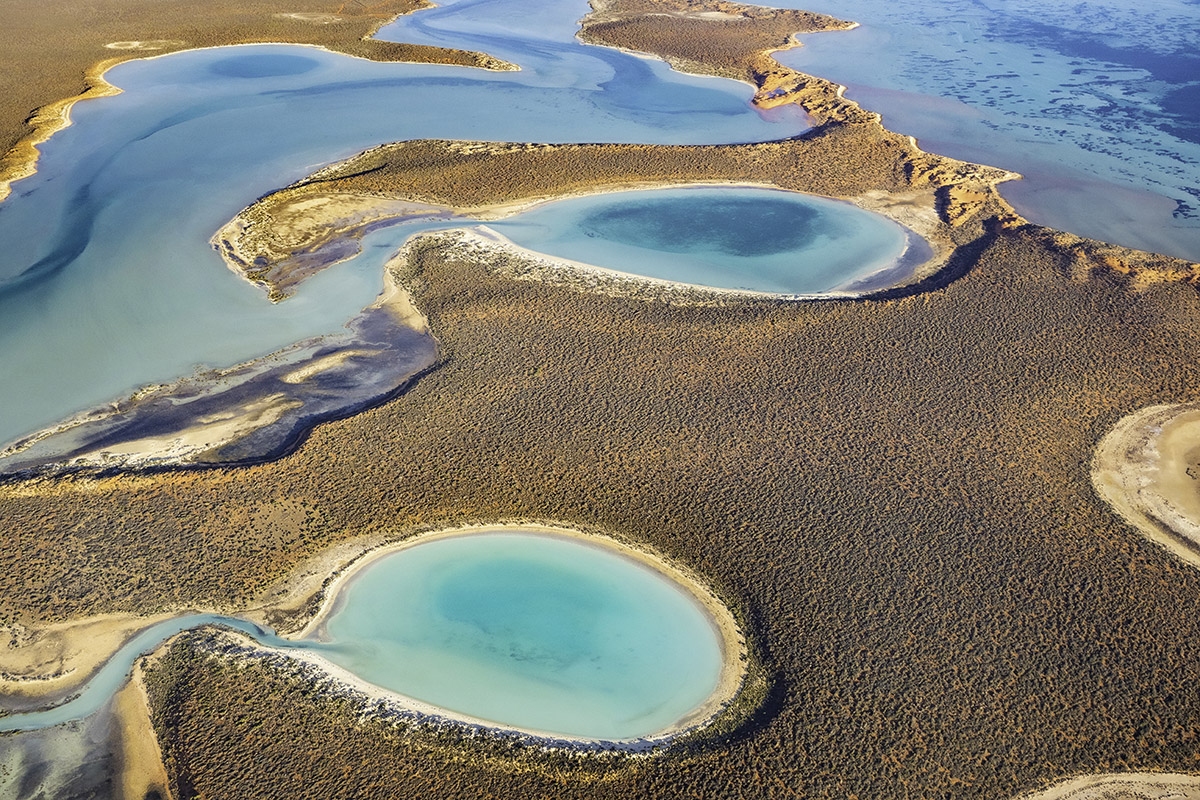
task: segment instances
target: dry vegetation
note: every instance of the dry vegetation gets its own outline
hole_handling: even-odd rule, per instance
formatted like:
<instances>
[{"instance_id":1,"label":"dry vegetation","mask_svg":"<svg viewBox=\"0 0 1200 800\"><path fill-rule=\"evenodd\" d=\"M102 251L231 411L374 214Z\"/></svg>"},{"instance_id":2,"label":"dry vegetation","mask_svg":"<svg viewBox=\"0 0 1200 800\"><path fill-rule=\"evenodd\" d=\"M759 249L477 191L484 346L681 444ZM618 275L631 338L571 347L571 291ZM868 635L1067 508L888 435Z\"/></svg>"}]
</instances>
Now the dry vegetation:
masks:
<instances>
[{"instance_id":1,"label":"dry vegetation","mask_svg":"<svg viewBox=\"0 0 1200 800\"><path fill-rule=\"evenodd\" d=\"M1150 404L1200 400L1200 302L1189 265L1073 240L1015 220L989 198L952 234L960 244L949 279L920 294L857 302L729 301L709 307L595 294L503 277L439 238L414 249L408 281L442 346L444 363L400 399L314 431L304 448L278 462L245 468L0 486L0 594L5 621L33 621L169 606L237 606L330 544L435 525L527 518L619 531L698 571L744 612L772 684L763 712L735 734L662 759L603 761L445 740L427 731L398 732L265 666L237 666L199 654L185 638L149 676L156 723L177 797L435 796L440 797L1006 797L1085 772L1200 769L1200 576L1130 530L1092 492L1087 467L1094 443L1120 417ZM761 180L826 181L830 187L943 187L961 187L962 165L905 149L907 141L858 116L848 122L831 117L799 145L780 143L741 150L608 148L629 177L712 160ZM323 176L389 192L433 187L484 203L595 180L590 150L521 146L475 150L425 142L394 147L369 177Z\"/></svg>"},{"instance_id":2,"label":"dry vegetation","mask_svg":"<svg viewBox=\"0 0 1200 800\"><path fill-rule=\"evenodd\" d=\"M1200 296L1178 283L1135 292L1109 272L1079 280L1070 260L1025 229L987 236L973 271L941 290L891 301L791 305L758 300L703 308L598 296L502 278L435 248L419 251L412 282L444 349L446 364L393 403L317 429L305 447L277 463L239 470L148 476L6 489L0 504L10 538L0 575L9 616L75 615L107 609L236 602L331 541L430 524L515 518L554 519L623 532L696 569L748 612L775 683L768 714L738 740L697 759L663 762L553 791L677 797L723 783L729 796L826 796L1007 796L1074 773L1145 767L1189 771L1200 754L1194 688L1200 678L1200 578L1121 523L1091 492L1086 464L1095 441L1118 417L1152 403L1194 399L1199 380ZM163 742L207 794L255 796L268 778L237 765L272 763L284 792L296 771L314 784L371 768L364 737L311 698L249 702L268 678L248 672L215 677L196 664L176 677L189 723ZM521 796L525 789L505 771L461 770L460 754L437 761L447 797L487 777L498 796ZM241 732L286 724L306 727L308 739L242 738ZM402 776L408 745L383 738L390 769L371 774ZM264 525L269 510L283 501L297 512Z\"/></svg>"},{"instance_id":3,"label":"dry vegetation","mask_svg":"<svg viewBox=\"0 0 1200 800\"><path fill-rule=\"evenodd\" d=\"M190 48L243 43L284 42L319 45L347 54L379 61L418 61L501 68L506 65L484 54L425 46L388 43L366 38L385 22L428 5L427 0L334 0L251 0L242 3L229 0L100 0L83 4L61 0L5 0L0 33L0 145L0 182L23 175L36 155L31 146L57 128L69 104L63 99L104 95L108 89L99 75L110 66L125 60ZM108 48L107 44L145 42L145 48Z\"/></svg>"},{"instance_id":4,"label":"dry vegetation","mask_svg":"<svg viewBox=\"0 0 1200 800\"><path fill-rule=\"evenodd\" d=\"M776 9L716 0L592 0L593 12L585 19L581 35L583 41L656 54L681 70L751 81L755 76L755 66L767 63L762 54L792 46L795 34L850 29L854 23L802 10Z\"/></svg>"}]
</instances>

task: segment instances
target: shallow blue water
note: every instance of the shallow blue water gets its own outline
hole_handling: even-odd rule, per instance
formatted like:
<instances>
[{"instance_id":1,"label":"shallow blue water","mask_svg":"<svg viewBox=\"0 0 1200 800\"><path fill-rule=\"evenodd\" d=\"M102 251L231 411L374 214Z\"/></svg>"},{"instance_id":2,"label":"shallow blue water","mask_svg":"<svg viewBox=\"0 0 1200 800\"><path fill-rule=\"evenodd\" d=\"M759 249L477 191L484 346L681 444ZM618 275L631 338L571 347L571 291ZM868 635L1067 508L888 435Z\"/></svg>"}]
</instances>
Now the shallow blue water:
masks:
<instances>
[{"instance_id":1,"label":"shallow blue water","mask_svg":"<svg viewBox=\"0 0 1200 800\"><path fill-rule=\"evenodd\" d=\"M36 730L84 718L100 709L128 680L134 663L142 655L152 651L169 638L183 631L206 625L222 625L251 635L261 643L277 647L295 647L294 643L279 639L259 626L241 619L211 614L194 614L171 619L146 628L130 639L81 689L78 695L67 702L43 711L15 714L0 718L0 732Z\"/></svg>"},{"instance_id":2,"label":"shallow blue water","mask_svg":"<svg viewBox=\"0 0 1200 800\"><path fill-rule=\"evenodd\" d=\"M919 137L923 149L1022 172L1027 180L1003 185L1002 193L1033 221L1098 239L1200 260L1200 51L1200 6L1193 0L1087 0L1063 4L1016 0L782 0L779 4L824 12L862 23L855 31L801 36L804 47L778 55L783 63L848 85L847 96L882 114L888 128Z\"/></svg>"},{"instance_id":3,"label":"shallow blue water","mask_svg":"<svg viewBox=\"0 0 1200 800\"><path fill-rule=\"evenodd\" d=\"M584 263L667 280L726 288L796 294L822 292L846 285L893 264L906 250L906 231L889 220L846 203L785 192L753 188L697 187L614 193L555 202L488 226L523 247Z\"/></svg>"},{"instance_id":4,"label":"shallow blue water","mask_svg":"<svg viewBox=\"0 0 1200 800\"><path fill-rule=\"evenodd\" d=\"M374 684L440 707L508 727L598 739L637 738L665 730L703 703L715 690L722 664L721 644L703 609L683 589L642 565L601 547L554 535L490 532L433 540L386 556L365 568L341 592L319 640L287 640L242 619L211 614L189 615L154 625L138 634L117 652L72 700L49 710L0 718L0 731L39 729L82 718L100 709L126 680L136 659L181 631L213 623L234 628L271 647L313 651Z\"/></svg>"},{"instance_id":5,"label":"shallow blue water","mask_svg":"<svg viewBox=\"0 0 1200 800\"><path fill-rule=\"evenodd\" d=\"M702 703L714 691L722 663L720 640L695 600L648 568L605 549L561 537L516 533L489 533L435 540L384 558L358 575L324 628L331 645L320 654L369 681L423 701L475 717L525 729L596 738L636 738L668 728Z\"/></svg>"},{"instance_id":6,"label":"shallow blue water","mask_svg":"<svg viewBox=\"0 0 1200 800\"><path fill-rule=\"evenodd\" d=\"M45 145L37 176L14 184L14 195L0 205L0 429L0 444L126 394L137 387L260 356L304 338L336 331L382 289L381 271L361 259L336 267L305 285L289 301L273 306L260 291L228 271L207 242L215 231L252 200L325 164L381 142L427 137L528 141L731 142L791 136L805 127L798 111L764 116L750 108L751 89L735 82L678 75L659 63L573 42L571 22L584 8L556 1L546 3L536 32L504 32L455 12L452 2L437 10L469 32L479 28L524 70L502 73L454 67L379 64L300 47L252 46L194 51L119 65L107 76L124 94L75 106L72 125Z\"/></svg>"}]
</instances>

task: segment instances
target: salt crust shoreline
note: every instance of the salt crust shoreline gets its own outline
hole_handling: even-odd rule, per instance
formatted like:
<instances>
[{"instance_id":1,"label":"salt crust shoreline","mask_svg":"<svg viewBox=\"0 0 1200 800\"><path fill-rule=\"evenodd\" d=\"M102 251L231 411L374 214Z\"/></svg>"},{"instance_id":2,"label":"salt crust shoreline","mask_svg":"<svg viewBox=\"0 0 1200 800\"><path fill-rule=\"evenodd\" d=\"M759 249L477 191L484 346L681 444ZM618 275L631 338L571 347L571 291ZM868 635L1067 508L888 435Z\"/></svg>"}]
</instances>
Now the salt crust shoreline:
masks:
<instances>
[{"instance_id":1,"label":"salt crust shoreline","mask_svg":"<svg viewBox=\"0 0 1200 800\"><path fill-rule=\"evenodd\" d=\"M659 556L611 537L560 526L543 524L502 523L485 525L474 525L438 530L382 545L367 551L334 575L324 588L324 604L303 629L288 638L322 640L326 623L343 602L344 590L362 570L379 560L399 552L437 540L502 533L519 533L570 539L618 555L651 570L685 592L706 618L716 634L722 650L722 669L713 692L703 704L666 729L633 739L603 740L516 727L447 710L374 685L316 654L290 650L278 651L260 646L256 648L310 664L328 673L337 685L352 689L373 701L386 701L393 711L407 711L420 716L498 732L514 732L549 745L603 745L638 750L658 746L705 726L724 710L740 691L747 673L748 650L745 638L728 608L694 575Z\"/></svg>"},{"instance_id":2,"label":"salt crust shoreline","mask_svg":"<svg viewBox=\"0 0 1200 800\"><path fill-rule=\"evenodd\" d=\"M648 181L600 185L560 194L471 207L444 207L447 212L469 218L465 224L413 235L417 237L445 234L463 235L476 245L510 253L559 271L576 271L585 275L603 275L641 286L680 289L706 295L794 301L840 299L863 299L885 289L900 288L930 277L944 267L954 249L939 233L940 222L933 207L932 192L914 191L902 194L875 192L847 198L791 190L773 184L744 181ZM856 276L833 288L819 292L796 294L716 287L651 277L549 255L522 247L485 225L470 225L469 220L484 222L506 219L537 207L566 200L629 192L669 189L700 189L705 188L744 188L826 199L832 202L848 204L885 217L902 228L906 238L904 250L891 261L864 275ZM261 282L250 277L219 248L229 268L252 285L260 286ZM930 256L913 263L911 259L917 240L929 248ZM342 231L342 235L322 236L333 241L341 238L350 231ZM388 217L384 215L375 220L376 225ZM237 224L236 218L221 230ZM247 261L246 253L238 257Z\"/></svg>"},{"instance_id":3,"label":"salt crust shoreline","mask_svg":"<svg viewBox=\"0 0 1200 800\"><path fill-rule=\"evenodd\" d=\"M627 281L653 286L683 288L709 294L752 298L794 300L859 299L876 292L878 288L858 291L848 287L869 283L873 278L891 271L913 251L913 236L920 237L932 250L934 254L897 277L885 288L896 288L916 282L935 273L944 266L953 250L937 234L940 223L932 206L932 192L913 192L905 194L870 193L853 197L841 197L789 190L767 182L734 181L661 181L599 186L558 195L456 210L481 221L501 220L535 208L564 200L619 193L665 189L746 188L807 197L817 197L841 204L847 204L885 217L902 228L906 237L905 249L892 261L865 275L852 278L826 291L800 294L724 288L651 277L549 255L522 247L485 225L448 229L440 232L465 231L477 242L564 269L572 269L587 273L608 275ZM929 202L925 206L918 201L927 195Z\"/></svg>"}]
</instances>

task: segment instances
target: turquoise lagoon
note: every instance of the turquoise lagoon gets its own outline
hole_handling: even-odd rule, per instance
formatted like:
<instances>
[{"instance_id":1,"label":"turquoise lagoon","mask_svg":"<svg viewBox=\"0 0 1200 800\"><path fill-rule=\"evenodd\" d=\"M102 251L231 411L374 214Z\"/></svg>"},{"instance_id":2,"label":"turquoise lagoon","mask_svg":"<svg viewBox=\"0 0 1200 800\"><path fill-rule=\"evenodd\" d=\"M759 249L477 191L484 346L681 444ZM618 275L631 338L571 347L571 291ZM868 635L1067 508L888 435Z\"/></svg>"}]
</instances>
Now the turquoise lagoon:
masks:
<instances>
[{"instance_id":1,"label":"turquoise lagoon","mask_svg":"<svg viewBox=\"0 0 1200 800\"><path fill-rule=\"evenodd\" d=\"M265 646L320 656L374 685L456 714L506 728L599 740L637 739L660 733L685 720L714 694L725 663L722 642L707 612L688 590L647 566L608 547L563 535L520 531L491 531L455 535L416 543L371 562L348 579L316 633L302 640L285 640L243 619L208 614L189 615L155 625L132 639L87 684L77 698L52 709L0 718L0 731L38 729L82 718L101 708L126 679L136 658L183 630L213 623L244 632Z\"/></svg>"},{"instance_id":2,"label":"turquoise lagoon","mask_svg":"<svg viewBox=\"0 0 1200 800\"><path fill-rule=\"evenodd\" d=\"M843 289L895 264L906 254L910 239L904 228L882 216L861 210L846 202L776 190L710 186L611 193L554 202L487 226L521 247L587 264L664 280L722 288L802 295Z\"/></svg>"},{"instance_id":3,"label":"turquoise lagoon","mask_svg":"<svg viewBox=\"0 0 1200 800\"><path fill-rule=\"evenodd\" d=\"M605 547L557 535L491 532L449 537L422 543L368 565L353 580L322 627L322 656L370 682L442 708L508 727L596 739L632 739L669 729L696 709L715 691L723 662L722 644L709 617L693 596L649 567Z\"/></svg>"}]
</instances>

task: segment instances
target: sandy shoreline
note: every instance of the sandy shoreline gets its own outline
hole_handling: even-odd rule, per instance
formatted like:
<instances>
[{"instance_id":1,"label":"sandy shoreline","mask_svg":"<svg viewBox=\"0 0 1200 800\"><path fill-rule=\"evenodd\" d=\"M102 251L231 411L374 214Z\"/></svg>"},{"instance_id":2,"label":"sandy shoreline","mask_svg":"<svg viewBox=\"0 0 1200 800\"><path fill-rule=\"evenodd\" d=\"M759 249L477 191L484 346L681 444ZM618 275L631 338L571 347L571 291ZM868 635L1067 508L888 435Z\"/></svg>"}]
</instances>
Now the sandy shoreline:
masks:
<instances>
[{"instance_id":1,"label":"sandy shoreline","mask_svg":"<svg viewBox=\"0 0 1200 800\"><path fill-rule=\"evenodd\" d=\"M262 624L273 612L304 609L315 594L324 597L321 607L302 629L283 638L320 640L323 623L341 604L344 589L363 569L378 560L407 549L441 539L512 532L567 538L614 553L650 569L685 592L712 626L722 650L722 667L716 686L705 702L666 729L641 737L613 740L567 735L517 727L448 710L375 685L315 653L298 650L281 650L260 644L241 633L225 632L240 642L243 649L308 664L329 678L335 687L352 690L373 701L385 701L392 711L500 732L514 732L531 737L551 746L582 745L585 749L599 745L638 750L662 744L705 726L721 713L739 693L747 673L747 642L731 612L697 577L661 557L608 536L545 524L500 523L434 530L399 541L369 541L335 547L312 558L281 583L272 602L240 612L212 611L238 616ZM152 617L113 615L46 628L33 633L32 644L45 642L54 644L60 671L49 678L33 675L0 679L0 689L10 696L29 700L21 706L49 707L76 691L134 635L153 624L182 615L168 612ZM29 661L40 649L0 654L0 667L36 669ZM128 683L118 694L131 690Z\"/></svg>"},{"instance_id":2,"label":"sandy shoreline","mask_svg":"<svg viewBox=\"0 0 1200 800\"><path fill-rule=\"evenodd\" d=\"M668 728L643 737L615 741L627 743L663 743L704 725L722 711L738 693L746 675L747 643L731 612L697 577L661 557L610 537L569 528L542 524L501 523L485 525L472 525L433 531L371 549L341 570L325 587L322 607L303 629L289 638L322 638L324 623L340 606L343 590L365 568L381 559L410 548L438 540L493 533L525 533L554 537L565 537L621 556L650 569L686 592L706 617L716 634L722 650L722 668L715 690L703 704ZM319 666L343 682L375 699L398 699L418 713L481 727L516 731L539 738L593 744L600 740L526 729L476 718L443 709L376 686L314 654L287 651L287 655Z\"/></svg>"},{"instance_id":3,"label":"sandy shoreline","mask_svg":"<svg viewBox=\"0 0 1200 800\"><path fill-rule=\"evenodd\" d=\"M1200 402L1150 406L1121 419L1101 440L1095 450L1091 467L1092 482L1098 495L1123 518L1148 538L1193 566L1200 567Z\"/></svg>"},{"instance_id":4,"label":"sandy shoreline","mask_svg":"<svg viewBox=\"0 0 1200 800\"><path fill-rule=\"evenodd\" d=\"M124 63L157 59L184 52L241 47L274 46L307 47L357 60L373 61L363 56L355 55L324 45L300 42L239 42L197 47L185 47L169 52L135 57L119 56L99 61L84 73L84 89L79 94L53 101L36 109L30 117L31 132L0 157L0 203L11 194L12 184L36 174L41 153L38 147L48 141L57 133L71 126L71 110L77 102L120 95L124 90L107 81L105 76L109 70ZM486 69L496 71L520 71L520 66L492 57L485 53L475 53L482 63L473 65L432 62L410 62L396 61L391 63L437 63L441 66ZM121 45L143 45L147 42L111 42L104 46L109 50L131 52L146 52L145 47L121 47ZM363 39L371 39L378 30L408 14L400 14L379 22ZM154 40L160 42L174 44L178 40Z\"/></svg>"},{"instance_id":5,"label":"sandy shoreline","mask_svg":"<svg viewBox=\"0 0 1200 800\"><path fill-rule=\"evenodd\" d=\"M480 247L486 242L496 249L562 269L573 269L653 286L678 287L721 295L755 298L800 300L861 298L884 289L896 288L922 280L942 268L955 248L942 234L932 192L914 191L900 195L872 192L851 198L792 190L768 182L683 180L625 182L591 186L584 189L475 206L441 207L457 216L468 217L460 224L427 234L465 230ZM566 200L626 192L696 188L744 188L815 197L846 204L883 216L901 227L906 237L905 249L894 259L866 275L858 276L823 292L795 294L718 287L667 280L580 262L523 248L485 225L470 225L471 219L483 222L506 219L538 207ZM343 230L342 218L328 219L305 214L287 221L296 241L333 242L352 237L356 222ZM213 239L222 241L221 251L229 267L240 274L237 263L250 263L273 255L259 250L241 252L234 238L222 233L249 227L242 218L272 197L268 195L227 223ZM378 207L371 219L374 224L405 219L410 204L422 202L411 198L374 198ZM251 281L266 284L273 297L281 288L271 279ZM290 274L280 277L283 287L295 285ZM403 211L395 216L386 210L393 205ZM914 251L921 253L918 259L911 258ZM323 203L330 200L322 194Z\"/></svg>"},{"instance_id":6,"label":"sandy shoreline","mask_svg":"<svg viewBox=\"0 0 1200 800\"><path fill-rule=\"evenodd\" d=\"M432 364L435 354L401 368L401 330L410 338L416 333L428 350L435 351L426 319L397 280L393 268L404 252L384 264L382 292L345 325L345 331L316 336L227 368L200 372L169 383L141 387L128 396L82 412L0 448L0 475L95 469L133 470L199 464L222 463L223 450L255 436L265 442L266 431L277 425L282 437L294 425L309 429L323 420L311 397L320 395L322 379L363 381L366 371L389 384L376 392L381 397L392 383L405 383ZM158 428L152 423L164 408L183 417ZM371 401L346 392L348 407ZM380 346L390 330L395 346L389 349ZM253 454L257 457L275 457L269 447Z\"/></svg>"},{"instance_id":7,"label":"sandy shoreline","mask_svg":"<svg viewBox=\"0 0 1200 800\"><path fill-rule=\"evenodd\" d=\"M1016 800L1115 800L1119 798L1126 800L1200 800L1200 774L1139 772L1084 775L1066 780L1047 789L1022 795Z\"/></svg>"}]
</instances>

